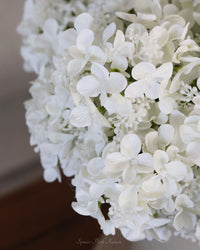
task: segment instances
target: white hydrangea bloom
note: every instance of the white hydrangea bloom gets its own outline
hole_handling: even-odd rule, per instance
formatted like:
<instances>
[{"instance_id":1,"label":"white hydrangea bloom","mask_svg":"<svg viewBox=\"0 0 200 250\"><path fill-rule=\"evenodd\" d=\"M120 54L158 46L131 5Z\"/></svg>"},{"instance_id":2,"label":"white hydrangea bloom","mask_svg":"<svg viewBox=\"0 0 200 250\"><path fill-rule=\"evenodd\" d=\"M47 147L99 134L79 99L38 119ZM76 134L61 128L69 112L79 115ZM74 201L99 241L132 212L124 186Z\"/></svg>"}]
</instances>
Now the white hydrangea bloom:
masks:
<instances>
[{"instance_id":1,"label":"white hydrangea bloom","mask_svg":"<svg viewBox=\"0 0 200 250\"><path fill-rule=\"evenodd\" d=\"M146 180L143 184L143 190L151 196L149 197L156 197L160 198L165 194L172 195L176 195L181 191L180 189L179 182L181 181L188 182L192 180L193 176L193 174L190 167L189 167L182 162L178 160L173 160L168 157L171 155L168 155L170 151L166 152L160 150L156 150L154 154L154 158L155 170L157 174L157 175L152 177L148 180ZM154 186L154 182L158 184ZM158 196L161 195L161 197Z\"/></svg>"},{"instance_id":2,"label":"white hydrangea bloom","mask_svg":"<svg viewBox=\"0 0 200 250\"><path fill-rule=\"evenodd\" d=\"M148 63L142 62L138 64L132 69L132 76L136 81L132 83L132 84L128 86L125 92L125 96L131 98L141 97L145 96L151 99L156 99L159 97L160 83L163 80L169 80L172 74L172 64L170 63L163 64L163 65L156 69L155 65Z\"/></svg>"},{"instance_id":3,"label":"white hydrangea bloom","mask_svg":"<svg viewBox=\"0 0 200 250\"><path fill-rule=\"evenodd\" d=\"M126 78L122 74L117 72L113 72L109 73L107 69L101 65L97 63L92 63L91 70L92 75L86 76L81 79L77 84L77 89L80 94L87 97L97 97L100 93L100 97L101 105L107 107L105 108L109 110L109 102L107 103L108 98L106 94L116 94L121 92L126 88L127 82Z\"/></svg>"},{"instance_id":4,"label":"white hydrangea bloom","mask_svg":"<svg viewBox=\"0 0 200 250\"><path fill-rule=\"evenodd\" d=\"M104 64L106 60L105 56L103 52L99 47L92 45L94 38L94 32L88 29L84 29L78 33L77 42L76 46L72 46L68 49L69 53L74 59L69 62L68 65L68 71L69 75L73 77L79 73L89 61L94 62L98 62L102 64Z\"/></svg>"},{"instance_id":5,"label":"white hydrangea bloom","mask_svg":"<svg viewBox=\"0 0 200 250\"><path fill-rule=\"evenodd\" d=\"M110 62L112 62L111 67L112 68L116 68L122 71L124 71L127 69L128 65L128 60L127 58L133 53L132 50L134 50L134 47L132 43L128 42L125 41L125 37L122 31L120 30L118 30L116 34L116 35L115 39L113 43L113 47L111 47L109 52L107 61Z\"/></svg>"},{"instance_id":6,"label":"white hydrangea bloom","mask_svg":"<svg viewBox=\"0 0 200 250\"><path fill-rule=\"evenodd\" d=\"M200 240L200 153L200 34L200 0L182 0L125 0L93 0L70 1L60 0L26 0L23 19L18 29L23 38L21 53L24 59L25 70L34 71L37 75L37 79L31 82L30 93L32 98L25 103L26 113L26 122L30 132L30 143L40 155L42 166L44 170L44 179L48 182L61 181L62 173L71 178L76 191L76 200L71 206L78 213L96 218L105 235L114 234L118 228L124 237L131 241L146 239L151 240L167 241L173 233L187 239ZM107 214L103 213L105 207L107 207Z\"/></svg>"},{"instance_id":7,"label":"white hydrangea bloom","mask_svg":"<svg viewBox=\"0 0 200 250\"><path fill-rule=\"evenodd\" d=\"M122 175L122 178L125 183L128 183L135 182L136 174L137 173L151 173L153 170L153 158L150 154L146 153L139 154L141 150L141 142L138 136L134 134L129 134L124 136L120 144L120 152L114 152L110 154L107 155L105 161L105 168L104 170L106 175L111 176L117 176Z\"/></svg>"}]
</instances>

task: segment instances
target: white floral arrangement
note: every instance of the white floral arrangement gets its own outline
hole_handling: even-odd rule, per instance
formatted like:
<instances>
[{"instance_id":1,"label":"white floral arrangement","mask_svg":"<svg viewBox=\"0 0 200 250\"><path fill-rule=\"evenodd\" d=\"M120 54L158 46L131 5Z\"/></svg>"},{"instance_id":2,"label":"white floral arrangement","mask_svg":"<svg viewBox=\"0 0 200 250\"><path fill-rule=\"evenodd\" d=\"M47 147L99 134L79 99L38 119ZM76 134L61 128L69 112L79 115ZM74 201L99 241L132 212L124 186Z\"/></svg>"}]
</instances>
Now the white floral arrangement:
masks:
<instances>
[{"instance_id":1,"label":"white floral arrangement","mask_svg":"<svg viewBox=\"0 0 200 250\"><path fill-rule=\"evenodd\" d=\"M44 169L44 179L48 182L61 181L61 173L72 178L72 184L76 190L76 202L71 203L73 208L79 214L96 218L105 235L114 234L118 228L124 237L132 242L144 239L167 241L173 233L193 241L200 240L200 32L200 0L81 0L77 1L55 0L26 0L23 19L18 29L23 38L21 53L24 59L25 70L35 72L38 78L31 83L30 93L33 98L26 102L26 121L31 135L30 144L35 146L35 151L40 153L41 163ZM107 214L102 212L107 206Z\"/></svg>"}]
</instances>

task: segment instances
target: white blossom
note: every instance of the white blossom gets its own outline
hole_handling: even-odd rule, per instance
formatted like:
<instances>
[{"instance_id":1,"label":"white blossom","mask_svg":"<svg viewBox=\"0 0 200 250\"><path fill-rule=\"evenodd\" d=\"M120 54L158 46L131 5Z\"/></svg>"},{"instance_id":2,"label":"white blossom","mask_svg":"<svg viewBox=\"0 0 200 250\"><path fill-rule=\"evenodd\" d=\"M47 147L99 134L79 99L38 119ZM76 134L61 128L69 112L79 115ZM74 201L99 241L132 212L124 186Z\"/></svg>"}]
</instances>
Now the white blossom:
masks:
<instances>
[{"instance_id":1,"label":"white blossom","mask_svg":"<svg viewBox=\"0 0 200 250\"><path fill-rule=\"evenodd\" d=\"M73 46L69 47L68 51L69 53L74 59L69 62L68 65L68 72L70 76L74 76L78 74L85 66L88 62L89 61L94 62L98 62L104 64L106 60L105 56L102 50L98 47L94 45L92 45L94 38L94 32L88 29L84 29L79 32L77 39L76 46Z\"/></svg>"},{"instance_id":2,"label":"white blossom","mask_svg":"<svg viewBox=\"0 0 200 250\"><path fill-rule=\"evenodd\" d=\"M133 44L125 41L125 37L122 31L118 30L116 34L116 35L115 39L113 43L113 47L111 47L109 52L107 61L109 62L113 62L111 64L111 68L116 68L122 71L124 71L127 69L128 65L128 59L127 59L134 49Z\"/></svg>"},{"instance_id":3,"label":"white blossom","mask_svg":"<svg viewBox=\"0 0 200 250\"><path fill-rule=\"evenodd\" d=\"M113 72L109 73L107 69L101 65L97 63L93 63L91 67L91 71L92 75L86 76L81 79L77 84L77 89L80 94L87 97L97 97L100 93L100 97L101 105L107 107L105 108L109 110L109 102L107 105L107 94L115 94L122 92L125 88L127 84L126 78L120 73L116 72Z\"/></svg>"},{"instance_id":4,"label":"white blossom","mask_svg":"<svg viewBox=\"0 0 200 250\"><path fill-rule=\"evenodd\" d=\"M155 99L159 97L160 83L163 80L169 80L172 74L172 65L173 64L169 63L164 64L157 69L156 69L154 65L149 63L142 62L138 64L132 69L132 76L136 81L132 83L132 84L128 86L125 92L126 97L132 98L141 97L145 96L151 99Z\"/></svg>"},{"instance_id":5,"label":"white blossom","mask_svg":"<svg viewBox=\"0 0 200 250\"><path fill-rule=\"evenodd\" d=\"M150 154L146 153L138 154L141 150L141 143L140 139L137 135L133 134L129 134L124 136L120 144L120 152L114 152L110 154L107 155L105 161L105 167L104 171L106 175L111 176L118 176L122 174L122 177L123 181L128 183L135 182L136 177L136 173L151 173L153 170L153 158Z\"/></svg>"}]
</instances>

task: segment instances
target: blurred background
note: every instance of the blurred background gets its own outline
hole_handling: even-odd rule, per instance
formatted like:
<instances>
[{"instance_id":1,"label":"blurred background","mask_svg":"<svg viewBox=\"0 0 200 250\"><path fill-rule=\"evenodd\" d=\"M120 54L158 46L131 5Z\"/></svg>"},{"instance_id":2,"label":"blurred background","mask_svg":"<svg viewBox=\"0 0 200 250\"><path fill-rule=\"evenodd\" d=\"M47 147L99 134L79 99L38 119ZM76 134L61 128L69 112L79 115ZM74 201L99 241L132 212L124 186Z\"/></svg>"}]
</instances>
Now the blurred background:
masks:
<instances>
[{"instance_id":1,"label":"blurred background","mask_svg":"<svg viewBox=\"0 0 200 250\"><path fill-rule=\"evenodd\" d=\"M107 237L101 236L101 232L96 221L90 218L77 215L71 208L71 203L74 199L74 191L69 180L64 180L62 184L55 183L51 184L44 183L42 179L42 170L39 160L39 156L34 153L33 149L29 145L29 136L25 121L24 101L30 98L28 90L30 81L37 77L33 74L25 73L22 66L23 64L20 54L21 37L16 33L16 28L22 17L24 0L0 0L0 115L1 119L0 126L0 157L1 161L0 168L0 232L1 238L0 245L0 249L67 249L71 250L76 249L88 250L90 249L119 250L123 249L158 250L188 250L190 249L195 250L200 249L200 247L189 241L177 239L173 239L168 243L162 244L154 241L150 243L145 241L133 244L123 239L119 234L114 237Z\"/></svg>"}]
</instances>

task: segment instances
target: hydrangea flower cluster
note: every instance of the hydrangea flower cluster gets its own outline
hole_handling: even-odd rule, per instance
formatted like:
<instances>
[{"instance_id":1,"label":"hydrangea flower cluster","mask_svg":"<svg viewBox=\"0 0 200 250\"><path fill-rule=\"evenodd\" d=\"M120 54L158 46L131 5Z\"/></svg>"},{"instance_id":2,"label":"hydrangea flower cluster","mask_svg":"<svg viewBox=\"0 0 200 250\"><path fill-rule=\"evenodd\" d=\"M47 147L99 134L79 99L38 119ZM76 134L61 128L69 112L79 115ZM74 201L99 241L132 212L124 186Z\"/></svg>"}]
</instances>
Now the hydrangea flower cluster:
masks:
<instances>
[{"instance_id":1,"label":"hydrangea flower cluster","mask_svg":"<svg viewBox=\"0 0 200 250\"><path fill-rule=\"evenodd\" d=\"M73 209L80 214L96 218L105 234L115 234L115 230L119 229L125 238L131 241L146 239L151 240L167 241L172 233L193 240L200 240L200 33L200 0L81 0L77 1L55 0L26 0L23 19L18 29L23 37L23 44L21 52L25 62L24 66L26 70L35 72L38 78L31 83L30 91L32 98L25 103L27 124L31 135L30 143L35 147L35 151L40 153L41 163L44 169L44 178L48 183L57 180L61 181L61 173L69 177L73 177L72 182L76 190L76 202L72 202ZM102 211L107 208L106 214Z\"/></svg>"}]
</instances>

